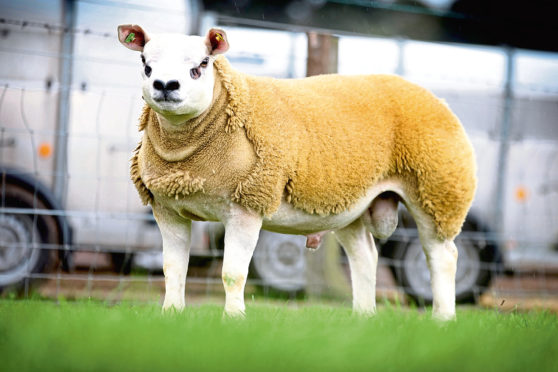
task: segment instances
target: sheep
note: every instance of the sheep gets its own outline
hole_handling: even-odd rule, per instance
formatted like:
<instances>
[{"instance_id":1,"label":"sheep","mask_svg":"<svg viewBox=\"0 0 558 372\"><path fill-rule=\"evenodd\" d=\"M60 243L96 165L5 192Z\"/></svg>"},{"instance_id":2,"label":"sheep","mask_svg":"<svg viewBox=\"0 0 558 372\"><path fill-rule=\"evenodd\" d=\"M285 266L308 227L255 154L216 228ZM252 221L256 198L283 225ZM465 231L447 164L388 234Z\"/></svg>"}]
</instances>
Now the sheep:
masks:
<instances>
[{"instance_id":1,"label":"sheep","mask_svg":"<svg viewBox=\"0 0 558 372\"><path fill-rule=\"evenodd\" d=\"M375 284L378 255L373 237L388 238L397 226L397 206L401 201L415 218L431 276L434 318L446 320L455 318L455 279L457 252L454 242L472 202L476 187L476 166L473 148L460 122L447 105L428 91L397 76L385 75L349 76L325 75L301 79L276 79L253 76L235 71L223 55L230 48L225 30L213 28L203 37L172 34L149 34L137 25L120 25L118 29L119 41L128 48L140 52L144 68L142 92L145 103L139 127L143 137L132 157L131 176L143 202L151 205L163 239L163 265L166 292L162 310L185 308L185 282L189 256L189 234L192 220L221 221L226 229L222 276L226 297L224 313L230 316L245 316L244 291L249 265L261 228L282 233L308 235L307 247L316 247L325 231L332 231L346 251L351 270L354 313L367 315L376 313Z\"/></svg>"}]
</instances>

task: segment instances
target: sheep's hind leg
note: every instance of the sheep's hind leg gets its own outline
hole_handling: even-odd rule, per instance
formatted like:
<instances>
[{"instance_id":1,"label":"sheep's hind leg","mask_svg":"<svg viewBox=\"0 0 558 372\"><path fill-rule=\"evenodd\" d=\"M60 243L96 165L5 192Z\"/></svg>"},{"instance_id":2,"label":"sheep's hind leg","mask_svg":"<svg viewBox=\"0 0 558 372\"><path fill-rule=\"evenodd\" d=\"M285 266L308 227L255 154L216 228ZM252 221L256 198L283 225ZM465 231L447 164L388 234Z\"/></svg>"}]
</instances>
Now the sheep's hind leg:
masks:
<instances>
[{"instance_id":1,"label":"sheep's hind leg","mask_svg":"<svg viewBox=\"0 0 558 372\"><path fill-rule=\"evenodd\" d=\"M458 252L453 240L439 240L435 238L420 238L426 255L427 261L431 276L431 283L433 295L433 317L443 320L450 320L455 318L455 282Z\"/></svg>"},{"instance_id":2,"label":"sheep's hind leg","mask_svg":"<svg viewBox=\"0 0 558 372\"><path fill-rule=\"evenodd\" d=\"M338 241L344 248L347 255L350 267L353 296L353 311L358 314L371 315L375 313L376 305L375 293L376 275L376 270L378 259L378 255L372 234L366 228L361 218L346 227L335 232Z\"/></svg>"},{"instance_id":3,"label":"sheep's hind leg","mask_svg":"<svg viewBox=\"0 0 558 372\"><path fill-rule=\"evenodd\" d=\"M433 297L433 317L442 320L451 320L455 318L455 281L457 265L458 252L453 239L441 239L437 236L432 219L421 211L408 205L409 208L417 224L420 239L426 258L428 267L430 272Z\"/></svg>"}]
</instances>

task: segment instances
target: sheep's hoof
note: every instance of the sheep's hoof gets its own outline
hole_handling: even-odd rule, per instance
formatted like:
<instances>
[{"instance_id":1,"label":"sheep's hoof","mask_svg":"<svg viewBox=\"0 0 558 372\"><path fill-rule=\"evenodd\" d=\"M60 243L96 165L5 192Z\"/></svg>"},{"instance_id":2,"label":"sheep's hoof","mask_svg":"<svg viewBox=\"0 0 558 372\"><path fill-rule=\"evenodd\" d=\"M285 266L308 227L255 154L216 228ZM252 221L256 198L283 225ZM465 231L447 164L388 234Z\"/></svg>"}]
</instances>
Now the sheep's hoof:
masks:
<instances>
[{"instance_id":1,"label":"sheep's hoof","mask_svg":"<svg viewBox=\"0 0 558 372\"><path fill-rule=\"evenodd\" d=\"M353 309L353 315L358 317L361 318L370 318L376 315L376 309L374 308L370 309Z\"/></svg>"},{"instance_id":2,"label":"sheep's hoof","mask_svg":"<svg viewBox=\"0 0 558 372\"><path fill-rule=\"evenodd\" d=\"M184 305L177 305L173 304L167 305L169 304L164 304L162 308L161 312L166 315L169 314L177 314L183 312L184 308Z\"/></svg>"},{"instance_id":3,"label":"sheep's hoof","mask_svg":"<svg viewBox=\"0 0 558 372\"><path fill-rule=\"evenodd\" d=\"M241 310L228 310L230 311L225 310L223 313L223 319L226 320L241 320L246 318L245 312Z\"/></svg>"},{"instance_id":4,"label":"sheep's hoof","mask_svg":"<svg viewBox=\"0 0 558 372\"><path fill-rule=\"evenodd\" d=\"M442 323L446 323L452 321L456 321L456 314L454 313L433 313L432 316L433 319Z\"/></svg>"}]
</instances>

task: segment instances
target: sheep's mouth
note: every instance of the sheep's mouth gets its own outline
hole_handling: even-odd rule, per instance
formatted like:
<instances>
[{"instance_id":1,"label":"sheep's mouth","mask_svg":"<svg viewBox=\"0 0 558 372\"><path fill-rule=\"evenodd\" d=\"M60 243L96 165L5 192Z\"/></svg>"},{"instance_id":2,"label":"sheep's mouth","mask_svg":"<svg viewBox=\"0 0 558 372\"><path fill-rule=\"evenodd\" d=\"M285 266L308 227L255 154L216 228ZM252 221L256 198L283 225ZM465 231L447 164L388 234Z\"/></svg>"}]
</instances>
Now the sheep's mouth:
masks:
<instances>
[{"instance_id":1,"label":"sheep's mouth","mask_svg":"<svg viewBox=\"0 0 558 372\"><path fill-rule=\"evenodd\" d=\"M153 97L153 99L155 102L162 103L166 102L173 103L178 103L182 102L182 100L178 98L168 97L169 96L165 96L161 97Z\"/></svg>"}]
</instances>

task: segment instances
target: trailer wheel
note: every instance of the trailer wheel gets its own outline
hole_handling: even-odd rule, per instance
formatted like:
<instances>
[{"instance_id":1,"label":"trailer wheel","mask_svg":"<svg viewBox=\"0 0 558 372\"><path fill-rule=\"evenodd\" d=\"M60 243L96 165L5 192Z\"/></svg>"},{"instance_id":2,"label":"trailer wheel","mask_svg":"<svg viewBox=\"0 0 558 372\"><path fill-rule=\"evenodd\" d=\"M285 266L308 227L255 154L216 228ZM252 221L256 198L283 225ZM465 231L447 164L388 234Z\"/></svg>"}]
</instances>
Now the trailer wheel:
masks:
<instances>
[{"instance_id":1,"label":"trailer wheel","mask_svg":"<svg viewBox=\"0 0 558 372\"><path fill-rule=\"evenodd\" d=\"M113 267L114 272L124 275L128 275L131 273L133 260L133 254L129 253L115 252L111 252L110 256Z\"/></svg>"},{"instance_id":2,"label":"trailer wheel","mask_svg":"<svg viewBox=\"0 0 558 372\"><path fill-rule=\"evenodd\" d=\"M282 292L296 292L304 290L306 284L305 267L306 265L304 252L305 248L305 236L299 236L280 234L262 230L252 260L252 272L257 278L261 279L263 285Z\"/></svg>"},{"instance_id":3,"label":"trailer wheel","mask_svg":"<svg viewBox=\"0 0 558 372\"><path fill-rule=\"evenodd\" d=\"M15 185L7 184L3 194L3 200L5 208L30 209L29 213L8 213L0 214L0 290L6 287L12 287L21 288L32 274L42 272L48 268L52 250L44 248L44 244L56 244L58 240L56 225L52 216L34 214L32 208L44 209L44 205L38 200L34 194Z\"/></svg>"}]
</instances>

